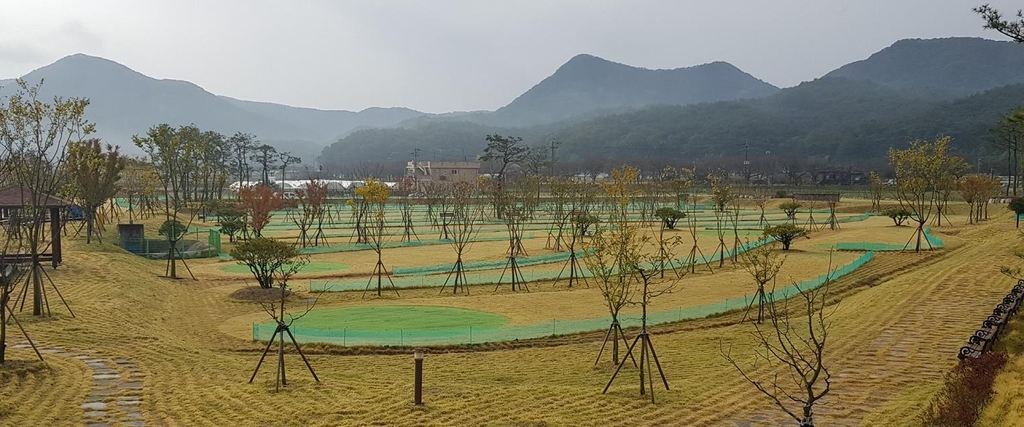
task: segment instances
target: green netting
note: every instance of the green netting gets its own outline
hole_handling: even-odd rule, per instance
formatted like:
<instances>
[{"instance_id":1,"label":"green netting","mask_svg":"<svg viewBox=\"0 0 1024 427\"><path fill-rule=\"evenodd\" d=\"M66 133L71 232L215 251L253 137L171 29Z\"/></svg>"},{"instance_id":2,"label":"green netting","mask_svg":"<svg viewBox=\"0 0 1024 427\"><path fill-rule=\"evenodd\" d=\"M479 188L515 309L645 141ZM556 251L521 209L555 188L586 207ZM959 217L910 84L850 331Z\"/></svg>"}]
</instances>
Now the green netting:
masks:
<instances>
[{"instance_id":1,"label":"green netting","mask_svg":"<svg viewBox=\"0 0 1024 427\"><path fill-rule=\"evenodd\" d=\"M326 246L319 246L302 248L298 248L299 252L305 254L320 254L350 252L372 250L371 246L367 244L344 244L346 245ZM436 245L446 245L451 243L451 240L437 239L432 240L400 241L387 242L382 245L386 248L414 247ZM508 240L508 236L488 236L475 238L473 242L502 241ZM229 253L219 253L219 259L224 260L233 260ZM535 238L533 233L528 233L522 238L527 239Z\"/></svg>"},{"instance_id":2,"label":"green netting","mask_svg":"<svg viewBox=\"0 0 1024 427\"><path fill-rule=\"evenodd\" d=\"M364 330L348 329L341 325L324 324L315 328L296 326L290 328L297 340L305 342L321 342L347 346L411 346L468 344L519 340L607 329L610 322L609 317L571 320L553 320L549 322L498 328L482 328L478 327L423 329L386 329ZM686 307L650 312L648 316L648 324L653 325L684 320L696 319L747 307L751 304L752 295L694 307ZM828 280L834 280L855 271L873 258L875 252L867 252L854 261L831 272L790 286L776 289L770 293L778 300L798 293L797 287L805 290L816 289ZM253 324L253 340L269 340L275 329L275 324ZM620 315L620 321L624 327L639 326L640 315Z\"/></svg>"},{"instance_id":3,"label":"green netting","mask_svg":"<svg viewBox=\"0 0 1024 427\"><path fill-rule=\"evenodd\" d=\"M416 267L394 267L392 274L398 276L423 275L447 273L454 267L451 263L430 266ZM559 262L564 262L570 258L570 253L566 252L555 253L539 255L527 257L517 257L517 264L521 267L554 263ZM507 264L507 259L502 259L498 260L487 260L468 262L463 262L463 270L468 271L489 270L502 268ZM586 251L576 251L576 256L581 258L586 255Z\"/></svg>"},{"instance_id":4,"label":"green netting","mask_svg":"<svg viewBox=\"0 0 1024 427\"><path fill-rule=\"evenodd\" d=\"M913 242L906 244L878 243L865 242L839 242L834 245L836 250L847 251L873 251L877 252L884 251L901 251L914 248ZM931 248L939 248L943 247L944 243L941 239L930 234L931 227L924 229L924 236Z\"/></svg>"},{"instance_id":5,"label":"green netting","mask_svg":"<svg viewBox=\"0 0 1024 427\"><path fill-rule=\"evenodd\" d=\"M428 275L404 276L391 276L391 281L398 288L441 287L448 280L452 265L449 264L444 268L435 271L442 274ZM372 277L351 278L332 280L309 280L309 289L312 293L321 291L334 292L360 290L366 289L369 282L376 279L376 275ZM502 271L491 270L479 272L470 272L466 274L467 284L493 284L502 283L510 280L509 272L504 267L509 263L506 259L496 261L493 265ZM521 270L523 280L529 282L557 280L562 272L562 266L556 264L551 270ZM772 238L765 238L743 244L734 250L738 254L771 242ZM723 257L723 253L718 252L711 256L696 261L699 264L717 262ZM676 259L672 264L682 267L689 266L685 261ZM581 277L586 278L593 276L588 270L584 268ZM727 250L724 254L725 259L733 256L733 251ZM649 264L644 267L651 270L658 267L653 264ZM563 261L568 260L568 254L563 254ZM527 258L517 258L517 263ZM385 281L386 287L391 285ZM442 267L442 265L430 268Z\"/></svg>"}]
</instances>

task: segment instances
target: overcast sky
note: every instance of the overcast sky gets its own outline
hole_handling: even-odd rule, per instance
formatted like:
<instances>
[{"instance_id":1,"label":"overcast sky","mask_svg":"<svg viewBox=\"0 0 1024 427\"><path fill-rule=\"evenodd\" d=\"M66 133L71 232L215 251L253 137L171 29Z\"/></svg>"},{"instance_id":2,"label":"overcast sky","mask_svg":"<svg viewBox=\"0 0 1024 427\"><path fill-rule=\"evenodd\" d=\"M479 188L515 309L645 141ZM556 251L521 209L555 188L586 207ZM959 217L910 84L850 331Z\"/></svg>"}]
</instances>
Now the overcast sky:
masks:
<instances>
[{"instance_id":1,"label":"overcast sky","mask_svg":"<svg viewBox=\"0 0 1024 427\"><path fill-rule=\"evenodd\" d=\"M588 53L614 61L647 68L676 68L723 60L777 86L785 87L816 78L846 63L862 59L902 38L973 36L1002 39L996 32L981 30L982 21L970 9L986 0L830 0L666 1L558 0L286 1L86 1L0 0L0 78L16 77L70 54L79 52L111 59L152 77L189 80L216 94L314 108L359 110L371 106L404 106L429 112L499 108L538 82L575 54ZM989 1L1008 15L1023 5L1018 1Z\"/></svg>"}]
</instances>

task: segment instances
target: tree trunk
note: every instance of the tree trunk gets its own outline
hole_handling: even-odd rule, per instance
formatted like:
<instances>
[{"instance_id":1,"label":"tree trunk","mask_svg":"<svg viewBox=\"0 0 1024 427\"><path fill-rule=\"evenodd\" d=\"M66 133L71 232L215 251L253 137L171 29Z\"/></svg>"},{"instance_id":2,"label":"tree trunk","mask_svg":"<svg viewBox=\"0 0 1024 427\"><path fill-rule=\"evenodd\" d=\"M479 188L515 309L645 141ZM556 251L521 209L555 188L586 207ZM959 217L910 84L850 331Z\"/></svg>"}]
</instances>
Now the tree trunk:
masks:
<instances>
[{"instance_id":1,"label":"tree trunk","mask_svg":"<svg viewBox=\"0 0 1024 427\"><path fill-rule=\"evenodd\" d=\"M921 248L921 241L923 233L924 222L919 222L919 225L917 229L916 244L915 252L920 252Z\"/></svg>"},{"instance_id":2,"label":"tree trunk","mask_svg":"<svg viewBox=\"0 0 1024 427\"><path fill-rule=\"evenodd\" d=\"M4 364L5 360L6 344L6 337L7 317L6 308L9 297L6 284L5 283L1 289L0 287L0 365Z\"/></svg>"},{"instance_id":3,"label":"tree trunk","mask_svg":"<svg viewBox=\"0 0 1024 427\"><path fill-rule=\"evenodd\" d=\"M91 238L93 234L93 226L94 222L93 221L94 214L87 211L85 221L86 219L87 225L86 223L87 229L87 244L91 243Z\"/></svg>"},{"instance_id":4,"label":"tree trunk","mask_svg":"<svg viewBox=\"0 0 1024 427\"><path fill-rule=\"evenodd\" d=\"M174 247L176 242L174 241L170 241L170 247L168 251L168 257L170 269L169 278L177 278L176 273L176 259Z\"/></svg>"}]
</instances>

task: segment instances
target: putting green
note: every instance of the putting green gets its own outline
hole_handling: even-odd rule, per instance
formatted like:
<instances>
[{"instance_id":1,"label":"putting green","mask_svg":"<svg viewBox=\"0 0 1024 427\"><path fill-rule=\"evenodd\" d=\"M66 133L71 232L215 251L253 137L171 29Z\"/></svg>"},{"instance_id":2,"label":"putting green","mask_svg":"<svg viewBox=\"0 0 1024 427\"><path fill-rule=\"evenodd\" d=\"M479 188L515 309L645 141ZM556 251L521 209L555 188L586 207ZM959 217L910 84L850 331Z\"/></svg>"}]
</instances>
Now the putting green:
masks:
<instances>
[{"instance_id":1,"label":"putting green","mask_svg":"<svg viewBox=\"0 0 1024 427\"><path fill-rule=\"evenodd\" d=\"M313 261L302 267L299 273L317 273L344 270L348 268L348 266L340 263L320 262ZM242 264L232 263L221 268L223 272L231 273L252 274L248 266Z\"/></svg>"},{"instance_id":2,"label":"putting green","mask_svg":"<svg viewBox=\"0 0 1024 427\"><path fill-rule=\"evenodd\" d=\"M371 331L398 330L427 330L472 328L477 329L492 329L501 327L509 321L506 317L488 312L457 308L430 306L378 306L374 307L345 307L321 309L314 310L296 322L296 326L313 329L341 329Z\"/></svg>"}]
</instances>

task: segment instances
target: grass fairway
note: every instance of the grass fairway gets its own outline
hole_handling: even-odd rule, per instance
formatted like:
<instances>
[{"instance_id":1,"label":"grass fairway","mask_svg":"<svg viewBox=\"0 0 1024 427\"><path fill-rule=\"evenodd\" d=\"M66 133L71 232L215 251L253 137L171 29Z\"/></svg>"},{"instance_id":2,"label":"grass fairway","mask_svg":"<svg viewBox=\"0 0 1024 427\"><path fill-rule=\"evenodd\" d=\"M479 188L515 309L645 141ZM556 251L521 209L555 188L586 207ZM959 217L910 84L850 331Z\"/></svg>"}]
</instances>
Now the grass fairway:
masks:
<instances>
[{"instance_id":1,"label":"grass fairway","mask_svg":"<svg viewBox=\"0 0 1024 427\"><path fill-rule=\"evenodd\" d=\"M288 385L274 394L274 366L270 358L252 384L247 383L266 343L250 340L252 327L270 320L257 303L235 300L231 294L247 286L248 272L228 274L217 260L189 260L198 281L161 279L166 261L141 259L110 245L68 238L62 267L47 271L77 314L74 319L58 304L51 319L17 313L35 343L43 347L49 370L30 367L36 355L24 346L8 347L8 357L19 362L0 370L0 425L125 425L138 420L150 426L336 426L340 425L495 426L776 426L791 423L722 358L723 348L748 361L753 350L752 324L739 321L743 313L655 326L650 333L672 390L657 389L657 405L638 397L638 371L628 363L606 395L601 392L615 368L608 359L594 365L605 331L531 341L431 350L425 362L424 407L412 407L412 349L339 349L310 344L302 347L321 381L314 382L297 353L286 347ZM835 284L846 291L834 315L827 353L834 387L824 406L814 408L819 426L913 426L956 360L957 351L1012 285L998 267L1020 265L1013 252L1021 240L1006 209L993 206L993 220L967 226L965 217L950 217L952 224L932 229L947 245L933 253L886 252ZM529 294L487 285L472 286L471 295L439 294L438 288L406 289L377 298L357 292L329 292L301 323L344 323L366 329L449 327L456 322L480 322L499 329L553 319L586 319L607 313L596 285L569 287L549 281L531 283ZM911 227L894 227L887 218L875 217L834 230L817 231L793 244L779 284L822 273L829 263L825 247L841 241L903 244L911 237ZM751 292L751 284L742 269L726 260L724 268L686 275L675 292L654 300L653 311L699 305ZM1020 418L1024 363L1017 358L997 384L997 395L986 414L986 426ZM385 259L407 265L430 265L451 260L451 249L444 246L386 249ZM352 266L346 273L368 274L377 258L371 251L318 255L318 261ZM501 258L507 246L499 241L473 245L470 260ZM288 304L289 313L300 313L309 294L300 279ZM104 360L119 376L108 386L90 361L73 355ZM105 404L102 416L88 415L87 402ZM843 264L859 253L835 253L832 263ZM701 237L701 244L713 251L718 238ZM25 342L16 328L10 328L11 344ZM159 217L148 221L147 229L157 229ZM542 253L543 239L530 243ZM103 241L116 241L113 231Z\"/></svg>"},{"instance_id":2,"label":"grass fairway","mask_svg":"<svg viewBox=\"0 0 1024 427\"><path fill-rule=\"evenodd\" d=\"M330 308L312 311L306 316L295 322L295 326L309 328L338 329L345 328L353 330L379 331L388 330L438 330L471 327L481 329L489 329L501 327L509 321L506 317L482 311L447 307L397 305L392 306L358 307Z\"/></svg>"}]
</instances>

